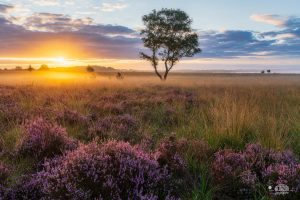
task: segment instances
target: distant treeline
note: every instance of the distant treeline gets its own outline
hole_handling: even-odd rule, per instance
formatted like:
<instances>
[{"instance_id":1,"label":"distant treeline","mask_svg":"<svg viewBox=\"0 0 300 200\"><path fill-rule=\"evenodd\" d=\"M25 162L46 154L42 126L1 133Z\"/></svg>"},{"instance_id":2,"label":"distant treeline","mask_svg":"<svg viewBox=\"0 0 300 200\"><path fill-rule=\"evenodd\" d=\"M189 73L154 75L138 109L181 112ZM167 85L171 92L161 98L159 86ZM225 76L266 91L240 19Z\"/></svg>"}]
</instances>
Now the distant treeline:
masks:
<instances>
[{"instance_id":1,"label":"distant treeline","mask_svg":"<svg viewBox=\"0 0 300 200\"><path fill-rule=\"evenodd\" d=\"M45 64L42 64L42 65L38 67L34 67L31 65L30 65L27 67L16 66L15 68L0 68L0 70L9 71L31 71L29 72L36 71L49 71L47 70L56 71L65 71L80 72L84 71L91 72L116 72L117 70L111 67L100 66L94 65L96 66L87 65L89 66L83 66L65 67L54 67L52 68Z\"/></svg>"}]
</instances>

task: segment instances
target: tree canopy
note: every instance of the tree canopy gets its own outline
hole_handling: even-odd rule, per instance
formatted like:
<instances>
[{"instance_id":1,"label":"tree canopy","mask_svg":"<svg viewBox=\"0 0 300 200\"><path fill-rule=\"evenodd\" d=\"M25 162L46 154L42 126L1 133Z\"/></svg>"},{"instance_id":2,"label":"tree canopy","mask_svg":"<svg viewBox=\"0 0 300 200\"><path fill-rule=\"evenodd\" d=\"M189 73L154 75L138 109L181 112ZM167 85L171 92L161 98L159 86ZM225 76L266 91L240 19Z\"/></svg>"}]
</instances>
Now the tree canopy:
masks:
<instances>
[{"instance_id":1,"label":"tree canopy","mask_svg":"<svg viewBox=\"0 0 300 200\"><path fill-rule=\"evenodd\" d=\"M141 58L150 61L154 69L157 76L162 80L166 80L169 72L173 67L181 58L186 57L192 57L196 54L201 52L201 49L199 47L198 34L191 28L192 20L185 12L178 9L163 9L159 11L153 10L150 14L143 16L143 20L145 27L141 32L143 42L145 47L149 49L150 54L145 53L141 51ZM164 63L165 70L164 74L161 74L158 69L158 65L160 60Z\"/></svg>"}]
</instances>

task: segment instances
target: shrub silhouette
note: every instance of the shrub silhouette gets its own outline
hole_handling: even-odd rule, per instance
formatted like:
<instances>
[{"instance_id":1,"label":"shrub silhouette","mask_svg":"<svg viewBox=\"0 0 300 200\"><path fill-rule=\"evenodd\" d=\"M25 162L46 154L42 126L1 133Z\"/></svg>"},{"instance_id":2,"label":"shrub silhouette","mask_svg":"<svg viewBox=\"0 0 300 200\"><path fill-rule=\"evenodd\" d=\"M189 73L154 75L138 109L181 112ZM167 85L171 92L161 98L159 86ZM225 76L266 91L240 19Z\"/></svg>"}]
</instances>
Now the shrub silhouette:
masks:
<instances>
[{"instance_id":1,"label":"shrub silhouette","mask_svg":"<svg viewBox=\"0 0 300 200\"><path fill-rule=\"evenodd\" d=\"M116 77L119 81L120 80L124 79L124 75L122 73L118 72L116 75Z\"/></svg>"},{"instance_id":2,"label":"shrub silhouette","mask_svg":"<svg viewBox=\"0 0 300 200\"><path fill-rule=\"evenodd\" d=\"M39 70L44 71L49 70L49 69L48 65L44 64L42 64L40 68L39 69Z\"/></svg>"},{"instance_id":3,"label":"shrub silhouette","mask_svg":"<svg viewBox=\"0 0 300 200\"><path fill-rule=\"evenodd\" d=\"M35 69L30 65L29 66L27 69L30 73L31 72Z\"/></svg>"},{"instance_id":4,"label":"shrub silhouette","mask_svg":"<svg viewBox=\"0 0 300 200\"><path fill-rule=\"evenodd\" d=\"M87 72L91 73L95 71L93 67L89 66L86 68Z\"/></svg>"}]
</instances>

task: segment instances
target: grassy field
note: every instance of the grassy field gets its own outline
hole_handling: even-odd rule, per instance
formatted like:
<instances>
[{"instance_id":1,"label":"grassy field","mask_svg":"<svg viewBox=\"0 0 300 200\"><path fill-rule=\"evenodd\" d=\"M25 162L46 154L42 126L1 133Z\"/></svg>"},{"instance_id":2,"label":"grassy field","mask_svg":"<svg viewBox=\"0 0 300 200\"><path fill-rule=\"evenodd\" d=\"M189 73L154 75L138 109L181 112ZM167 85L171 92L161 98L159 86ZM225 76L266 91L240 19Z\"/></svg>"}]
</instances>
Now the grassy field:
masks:
<instances>
[{"instance_id":1,"label":"grassy field","mask_svg":"<svg viewBox=\"0 0 300 200\"><path fill-rule=\"evenodd\" d=\"M279 152L290 150L294 153L293 159L298 160L300 156L300 75L250 74L172 74L167 82L161 82L151 74L128 73L123 80L117 80L113 74L100 74L94 75L82 73L28 72L0 72L0 136L1 164L0 168L5 166L9 169L9 173L5 173L5 182L0 171L4 187L9 188L1 193L12 197L12 192L28 174L33 174L40 170L45 158L49 159L64 154L61 149L52 154L53 147L45 148L51 142L51 138L42 139L41 146L33 144L35 140L30 140L31 129L39 118L53 125L66 129L67 135L73 142L79 145L86 145L94 141L100 145L112 140L129 142L131 146L139 146L143 151L152 155L159 151L161 156L170 153L178 154L182 160L187 183L185 189L177 195L175 190L174 196L183 199L235 199L238 192L236 188L227 189L232 183L239 185L239 180L228 181L239 172L227 173L227 181L221 180L217 177L216 165L220 164L216 158L223 149L230 149L237 154L243 152L247 144L260 144L263 149ZM249 189L251 198L266 199L275 198L269 193L266 178L263 174L261 179L257 179L252 188L245 184L245 188ZM176 168L171 154L166 160L169 169L176 178ZM297 188L300 184L288 181L283 182ZM300 180L299 172L300 164L297 169L296 181ZM173 152L169 152L162 147L167 144ZM44 152L39 156L34 156L28 149L32 152ZM275 171L277 178L288 179L286 176L282 177ZM298 198L297 193L287 198ZM157 199L164 199L160 195ZM226 167L220 167L222 171ZM230 167L234 166L227 162ZM256 186L262 184L261 188ZM58 145L57 141L53 143Z\"/></svg>"}]
</instances>

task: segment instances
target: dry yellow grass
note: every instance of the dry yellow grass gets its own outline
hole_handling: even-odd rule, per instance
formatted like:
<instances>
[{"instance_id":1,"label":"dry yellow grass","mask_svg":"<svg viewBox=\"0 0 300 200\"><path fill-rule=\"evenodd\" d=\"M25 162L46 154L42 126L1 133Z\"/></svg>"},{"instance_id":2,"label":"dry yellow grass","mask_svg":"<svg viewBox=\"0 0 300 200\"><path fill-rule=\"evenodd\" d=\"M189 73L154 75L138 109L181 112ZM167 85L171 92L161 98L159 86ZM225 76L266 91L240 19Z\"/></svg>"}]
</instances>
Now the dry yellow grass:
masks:
<instances>
[{"instance_id":1,"label":"dry yellow grass","mask_svg":"<svg viewBox=\"0 0 300 200\"><path fill-rule=\"evenodd\" d=\"M200 138L207 140L210 144L216 148L230 147L235 148L242 148L246 143L255 142L277 149L284 149L291 148L299 154L300 150L299 142L300 138L300 75L225 74L172 74L167 82L161 82L151 73L127 73L124 80L117 80L113 74L101 74L93 75L86 73L48 72L0 72L0 86L11 86L20 92L14 92L14 97L29 111L42 105L45 99L54 99L63 95L68 101L67 106L74 110L87 114L91 112L84 107L91 102L91 95L95 98L111 94L123 94L129 96L136 95L137 101L145 96L151 96L150 98L161 98L165 91L172 90L189 91L197 97L198 105L187 111L184 107L184 102L177 101L171 106L176 112L178 122L176 126L169 127L165 132L175 132L179 137ZM153 115L159 120L163 114L156 109ZM144 129L151 129L157 125L144 123ZM12 91L1 88L2 95ZM58 108L66 105L52 105ZM138 96L135 91L141 91ZM27 96L26 91L31 91Z\"/></svg>"}]
</instances>

